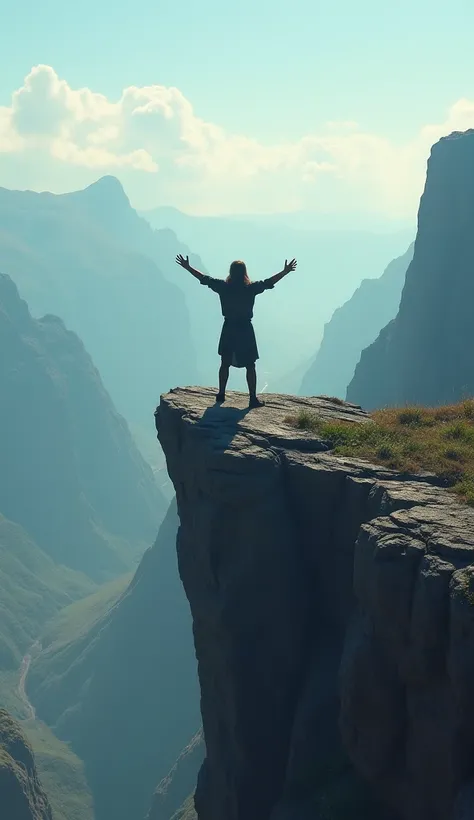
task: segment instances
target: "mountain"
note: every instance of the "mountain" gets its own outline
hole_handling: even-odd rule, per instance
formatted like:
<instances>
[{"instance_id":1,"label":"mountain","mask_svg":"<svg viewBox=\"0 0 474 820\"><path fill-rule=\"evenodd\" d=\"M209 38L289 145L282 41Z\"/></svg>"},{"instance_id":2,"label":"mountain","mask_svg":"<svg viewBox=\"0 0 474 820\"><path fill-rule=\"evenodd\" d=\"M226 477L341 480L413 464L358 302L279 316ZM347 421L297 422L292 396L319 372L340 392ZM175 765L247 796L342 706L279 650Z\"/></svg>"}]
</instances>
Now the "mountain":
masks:
<instances>
[{"instance_id":1,"label":"mountain","mask_svg":"<svg viewBox=\"0 0 474 820\"><path fill-rule=\"evenodd\" d=\"M349 298L364 277L378 277L388 261L404 251L412 238L412 232L404 230L390 235L359 230L309 230L285 224L276 218L228 217L208 217L190 216L172 208L158 208L142 213L156 229L171 229L185 243L199 253L213 277L225 277L232 259L243 259L247 262L250 277L254 279L264 278L280 270L286 258L298 257L297 271L257 300L254 324L256 329L260 355L260 381L272 390L319 346L324 325L335 309ZM185 288L190 310L204 311L213 332L198 341L200 348L206 346L213 358L209 362L213 369L203 383L215 384L217 336L221 320L218 301L183 272L178 279L173 273L173 279ZM243 379L234 373L232 385L243 386ZM294 389L302 382L300 377Z\"/></svg>"},{"instance_id":2,"label":"mountain","mask_svg":"<svg viewBox=\"0 0 474 820\"><path fill-rule=\"evenodd\" d=\"M336 310L324 329L324 333L320 348L304 377L299 391L301 395L326 395L345 398L347 387L352 378L362 350L375 340L383 327L396 316L408 266L413 256L413 243L404 255L392 261L379 279L364 279L348 301Z\"/></svg>"},{"instance_id":3,"label":"mountain","mask_svg":"<svg viewBox=\"0 0 474 820\"><path fill-rule=\"evenodd\" d=\"M118 585L100 600L100 591L94 595L93 606L83 601L62 612L42 638L43 650L33 662L27 681L27 692L39 715L62 739L69 741L84 763L89 784L93 792L96 820L144 818L150 806L156 785L165 777L200 726L198 687L189 608L180 584L176 563L175 543L178 524L176 505L173 501L153 547L146 552L129 586L124 590ZM173 796L177 808L187 797L193 784L189 774L183 780L183 792L178 788ZM200 762L197 758L193 771L195 776Z\"/></svg>"},{"instance_id":4,"label":"mountain","mask_svg":"<svg viewBox=\"0 0 474 820\"><path fill-rule=\"evenodd\" d=\"M71 330L78 334L91 354L118 409L129 421L148 425L159 393L181 382L194 383L197 373L188 313L182 291L166 279L160 269L161 263L174 266L174 255L185 248L172 238L162 242L132 208L119 182L112 177L106 177L82 191L59 195L0 189L0 269L11 276L36 317L48 314L59 315Z\"/></svg>"},{"instance_id":5,"label":"mountain","mask_svg":"<svg viewBox=\"0 0 474 820\"><path fill-rule=\"evenodd\" d=\"M474 315L474 279L472 272L474 261L471 215L474 199L474 130L462 133L456 132L442 139L433 146L429 160L425 187L419 207L418 224L413 260L409 266L397 316L385 326L376 340L363 353L347 392L348 398L369 408L417 403L432 405L450 403L474 394L474 361L472 349L472 330Z\"/></svg>"},{"instance_id":6,"label":"mountain","mask_svg":"<svg viewBox=\"0 0 474 820\"><path fill-rule=\"evenodd\" d=\"M4 820L53 820L52 810L46 795L39 781L31 748L22 733L19 726L4 709L0 709L0 804Z\"/></svg>"},{"instance_id":7,"label":"mountain","mask_svg":"<svg viewBox=\"0 0 474 820\"><path fill-rule=\"evenodd\" d=\"M35 321L9 276L0 275L0 456L2 467L0 478L0 512L5 518L22 527L37 546L57 563L82 572L97 581L127 571L152 539L167 503L158 490L151 471L138 452L123 418L118 415L94 365L77 336L66 329L61 320L51 315Z\"/></svg>"}]
</instances>

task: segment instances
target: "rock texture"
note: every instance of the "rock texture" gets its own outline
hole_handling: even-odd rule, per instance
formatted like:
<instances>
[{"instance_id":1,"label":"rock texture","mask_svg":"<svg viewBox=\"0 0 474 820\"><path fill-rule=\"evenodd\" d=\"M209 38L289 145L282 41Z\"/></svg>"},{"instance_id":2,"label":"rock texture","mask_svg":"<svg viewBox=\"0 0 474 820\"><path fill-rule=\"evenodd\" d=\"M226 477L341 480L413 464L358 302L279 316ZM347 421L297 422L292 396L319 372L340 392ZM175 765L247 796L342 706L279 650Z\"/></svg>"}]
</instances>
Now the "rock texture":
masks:
<instances>
[{"instance_id":1,"label":"rock texture","mask_svg":"<svg viewBox=\"0 0 474 820\"><path fill-rule=\"evenodd\" d=\"M67 329L58 317L47 316L40 320L33 319L10 277L0 274L0 464L0 513L13 522L19 524L55 562L84 572L96 581L126 571L155 536L157 527L166 509L166 502L157 487L151 470L138 452L124 419L118 415L94 365L79 338Z\"/></svg>"},{"instance_id":2,"label":"rock texture","mask_svg":"<svg viewBox=\"0 0 474 820\"><path fill-rule=\"evenodd\" d=\"M419 210L417 235L413 260L408 269L398 315L383 329L375 342L364 351L347 392L347 398L369 408L410 403L433 405L453 402L474 394L474 373L472 351L472 333L474 293L472 223L471 217L474 195L474 130L463 133L453 133L433 146L428 165L427 179Z\"/></svg>"},{"instance_id":3,"label":"rock texture","mask_svg":"<svg viewBox=\"0 0 474 820\"><path fill-rule=\"evenodd\" d=\"M232 394L222 407L215 406L209 389L189 388L164 395L156 412L157 428L177 495L180 524L177 542L179 569L192 610L202 698L201 704L207 756L199 777L195 800L199 820L345 820L394 817L398 820L450 820L457 800L461 819L474 773L472 687L474 683L474 511L463 507L427 477L409 479L365 462L334 457L323 440L292 427L287 419L301 407L356 424L369 422L360 408L327 400L270 395L264 408L248 412L243 395Z\"/></svg>"},{"instance_id":4,"label":"rock texture","mask_svg":"<svg viewBox=\"0 0 474 820\"><path fill-rule=\"evenodd\" d=\"M325 325L323 338L318 353L305 374L299 391L301 395L318 395L322 394L345 398L348 385L351 381L362 351L376 339L384 326L396 316L399 306L407 269L413 257L413 243L404 255L393 260L379 278L364 279L348 301L334 312L329 322Z\"/></svg>"},{"instance_id":5,"label":"rock texture","mask_svg":"<svg viewBox=\"0 0 474 820\"><path fill-rule=\"evenodd\" d=\"M17 724L4 709L0 709L0 807L1 817L7 820L53 820L52 812L47 798L39 781L32 752L28 743Z\"/></svg>"}]
</instances>

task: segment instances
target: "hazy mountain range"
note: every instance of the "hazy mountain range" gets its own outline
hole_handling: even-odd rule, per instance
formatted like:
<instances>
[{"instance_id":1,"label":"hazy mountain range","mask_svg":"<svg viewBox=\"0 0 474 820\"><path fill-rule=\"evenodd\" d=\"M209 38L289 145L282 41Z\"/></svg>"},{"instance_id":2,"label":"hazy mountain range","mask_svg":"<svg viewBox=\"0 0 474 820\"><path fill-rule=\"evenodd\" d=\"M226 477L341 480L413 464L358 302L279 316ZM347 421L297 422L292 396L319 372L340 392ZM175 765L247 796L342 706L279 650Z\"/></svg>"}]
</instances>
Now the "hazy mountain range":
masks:
<instances>
[{"instance_id":1,"label":"hazy mountain range","mask_svg":"<svg viewBox=\"0 0 474 820\"><path fill-rule=\"evenodd\" d=\"M286 258L298 257L297 271L257 300L254 321L259 344L261 381L268 381L270 388L317 351L322 336L324 324L329 320L334 310L349 298L362 279L379 277L391 259L405 252L412 238L412 232L406 230L391 234L362 231L314 230L290 227L280 222L260 219L224 217L192 217L171 208L159 208L143 214L156 229L169 228L205 261L206 267L213 276L225 277L231 260L242 258L247 263L250 277L254 279L265 278L280 270ZM190 312L204 310L216 336L220 325L219 306L211 293L198 294L195 281L187 281L185 271L173 279L185 289ZM216 341L212 341L211 353L215 357ZM202 339L198 345L203 346L206 342Z\"/></svg>"},{"instance_id":2,"label":"hazy mountain range","mask_svg":"<svg viewBox=\"0 0 474 820\"><path fill-rule=\"evenodd\" d=\"M182 291L166 279L158 265L161 245L157 240L158 252L146 246L148 238L155 247L153 233L146 222L137 216L118 181L107 177L83 191L60 195L0 190L0 270L10 275L36 317L52 313L61 317L69 328L79 334L91 355L118 409L130 421L152 424L153 410L161 391L181 382L195 382L198 376L194 346L190 333L189 317ZM174 266L174 254L183 249L176 241L174 248L166 245L161 254L161 261Z\"/></svg>"},{"instance_id":3,"label":"hazy mountain range","mask_svg":"<svg viewBox=\"0 0 474 820\"><path fill-rule=\"evenodd\" d=\"M59 318L51 315L34 320L9 276L0 275L0 570L0 705L7 706L17 717L28 721L27 731L34 748L41 777L47 788L56 820L92 820L92 798L81 760L46 727L34 718L34 709L24 691L31 660L40 650L45 624L61 611L61 626L70 639L85 623L78 613L69 622L64 614L72 603L95 618L113 605L113 592L123 591L144 550L152 543L167 505L154 480L152 471L139 453L124 419L118 414L91 359L78 337L66 328ZM104 581L126 574L112 582L112 591ZM148 797L151 802L154 780Z\"/></svg>"},{"instance_id":4,"label":"hazy mountain range","mask_svg":"<svg viewBox=\"0 0 474 820\"><path fill-rule=\"evenodd\" d=\"M261 375L272 389L345 396L370 406L413 400L436 402L463 397L463 385L469 388L472 279L469 275L471 178L472 134L445 141L433 154L414 247L408 230L391 235L372 232L311 230L301 216L197 218L164 207L139 217L117 180L107 176L85 190L59 196L0 190L0 429L0 703L23 722L32 744L51 810L29 762L32 792L43 806L41 820L66 820L143 820L151 808L150 820L195 817L191 797L195 774L203 756L196 663L189 608L179 578L175 550L178 522L176 502L159 490L151 469L136 447L135 438L155 468L161 467L152 414L160 393L176 385L202 381L215 384L217 339L221 321L218 300L173 262L176 253L189 254L194 265L222 277L232 257L244 257L254 279L275 273L287 256L298 256L299 270L257 303L255 322L261 354ZM17 729L2 715L0 754L6 749L16 773L20 772L5 735Z\"/></svg>"},{"instance_id":5,"label":"hazy mountain range","mask_svg":"<svg viewBox=\"0 0 474 820\"><path fill-rule=\"evenodd\" d=\"M47 316L40 320L33 319L10 278L0 274L0 452L2 467L0 475L0 514L25 528L41 548L57 562L83 572L97 581L126 571L149 543L165 511L166 502L156 486L150 469L139 453L123 418L117 413L96 369L78 337L67 329L58 317Z\"/></svg>"},{"instance_id":6,"label":"hazy mountain range","mask_svg":"<svg viewBox=\"0 0 474 820\"><path fill-rule=\"evenodd\" d=\"M364 279L349 300L336 310L325 327L321 345L313 361L304 376L299 393L303 395L328 395L345 399L347 389L363 350L374 341L384 326L396 316L408 266L413 256L413 243L404 255L392 261L387 267L382 276L374 279Z\"/></svg>"}]
</instances>

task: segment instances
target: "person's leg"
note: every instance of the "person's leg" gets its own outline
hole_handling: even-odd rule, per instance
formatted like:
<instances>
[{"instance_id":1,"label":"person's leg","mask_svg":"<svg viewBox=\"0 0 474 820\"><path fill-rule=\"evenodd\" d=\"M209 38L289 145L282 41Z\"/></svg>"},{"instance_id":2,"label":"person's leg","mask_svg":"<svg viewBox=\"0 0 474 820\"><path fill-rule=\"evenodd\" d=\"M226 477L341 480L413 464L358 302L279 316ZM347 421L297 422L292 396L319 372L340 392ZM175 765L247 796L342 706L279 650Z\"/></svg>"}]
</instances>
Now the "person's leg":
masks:
<instances>
[{"instance_id":1,"label":"person's leg","mask_svg":"<svg viewBox=\"0 0 474 820\"><path fill-rule=\"evenodd\" d=\"M224 402L227 383L229 375L229 364L222 357L221 364L219 371L219 391L216 397L216 402Z\"/></svg>"},{"instance_id":2,"label":"person's leg","mask_svg":"<svg viewBox=\"0 0 474 820\"><path fill-rule=\"evenodd\" d=\"M249 394L249 406L256 407L263 406L264 402L258 400L256 395L257 381L257 377L255 363L251 364L253 365L248 365L246 369L247 382L248 386Z\"/></svg>"},{"instance_id":3,"label":"person's leg","mask_svg":"<svg viewBox=\"0 0 474 820\"><path fill-rule=\"evenodd\" d=\"M247 366L246 370L246 374L249 393L250 399L255 398L256 396L257 379L255 363L251 365Z\"/></svg>"}]
</instances>

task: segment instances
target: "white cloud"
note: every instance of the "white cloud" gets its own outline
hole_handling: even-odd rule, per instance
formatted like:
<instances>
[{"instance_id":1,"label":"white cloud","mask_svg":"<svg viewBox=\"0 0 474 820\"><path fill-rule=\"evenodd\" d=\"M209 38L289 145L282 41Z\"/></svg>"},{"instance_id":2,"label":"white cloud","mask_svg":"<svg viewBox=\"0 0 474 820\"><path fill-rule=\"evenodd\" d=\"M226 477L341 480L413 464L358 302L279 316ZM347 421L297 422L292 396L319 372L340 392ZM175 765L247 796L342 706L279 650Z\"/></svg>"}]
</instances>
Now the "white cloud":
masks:
<instances>
[{"instance_id":1,"label":"white cloud","mask_svg":"<svg viewBox=\"0 0 474 820\"><path fill-rule=\"evenodd\" d=\"M355 121L328 122L320 133L302 135L299 140L266 145L244 134L229 134L218 124L199 119L191 104L177 88L157 85L126 88L117 102L87 88L74 89L48 65L33 67L21 87L13 92L10 106L0 107L0 184L63 190L91 181L102 173L115 173L126 185L137 208L163 203L200 212L285 210L307 208L330 211L356 209L392 217L414 217L425 174L426 161L432 143L452 130L464 130L474 125L474 102L463 98L452 105L443 123L428 124L404 144L396 144L384 135L366 132Z\"/></svg>"}]
</instances>

